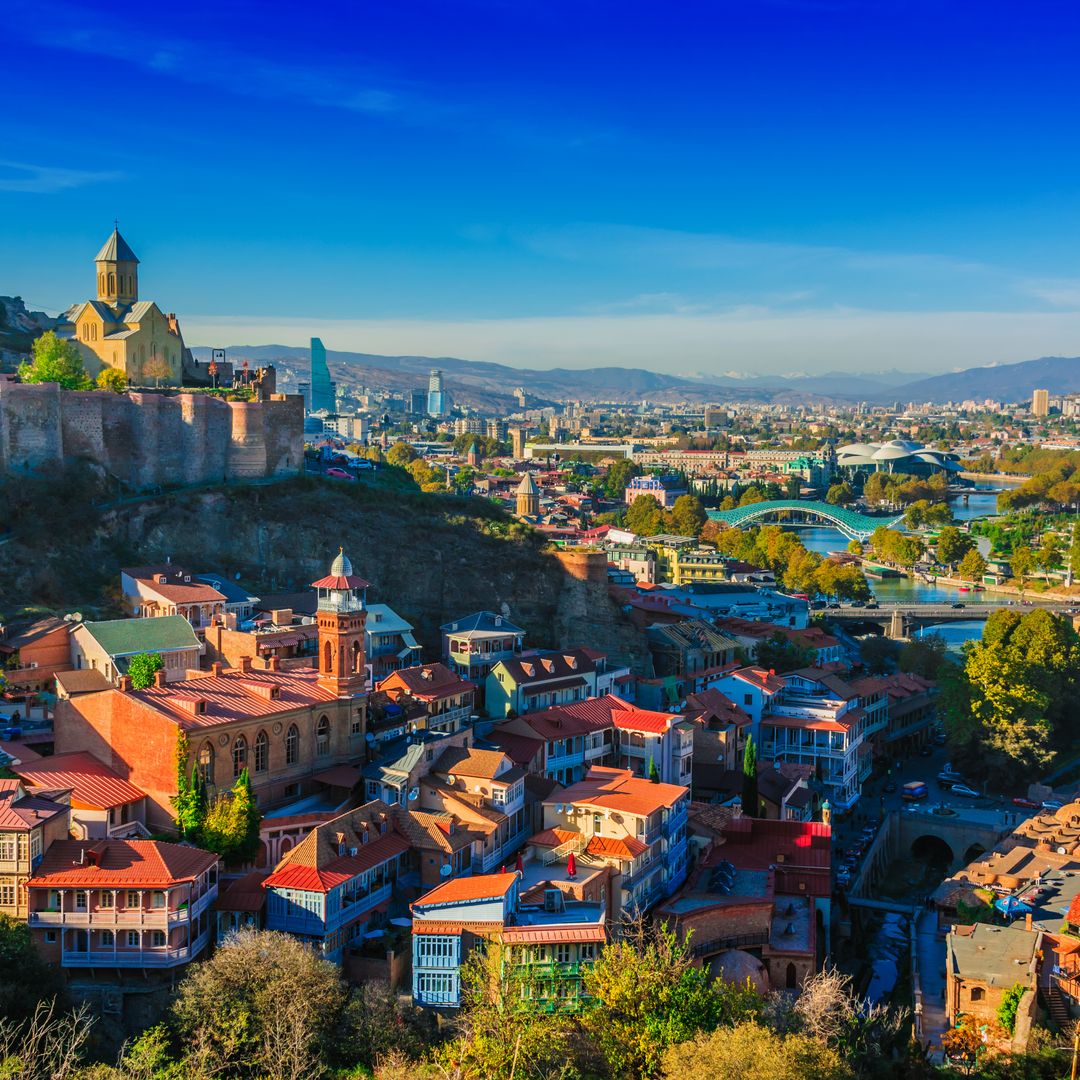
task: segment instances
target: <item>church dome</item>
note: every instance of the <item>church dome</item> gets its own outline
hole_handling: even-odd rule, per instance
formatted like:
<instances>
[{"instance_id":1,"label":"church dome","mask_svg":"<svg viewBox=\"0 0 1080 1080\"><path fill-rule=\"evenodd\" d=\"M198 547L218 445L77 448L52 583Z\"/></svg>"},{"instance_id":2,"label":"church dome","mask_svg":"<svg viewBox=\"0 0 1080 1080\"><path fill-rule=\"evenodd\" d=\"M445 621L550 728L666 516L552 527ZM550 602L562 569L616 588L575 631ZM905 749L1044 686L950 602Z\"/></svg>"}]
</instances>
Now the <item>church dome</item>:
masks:
<instances>
[{"instance_id":1,"label":"church dome","mask_svg":"<svg viewBox=\"0 0 1080 1080\"><path fill-rule=\"evenodd\" d=\"M767 969L760 959L745 951L733 949L722 952L710 962L709 973L711 977L736 986L746 986L747 982L761 995L767 994L769 989L769 979Z\"/></svg>"},{"instance_id":2,"label":"church dome","mask_svg":"<svg viewBox=\"0 0 1080 1080\"><path fill-rule=\"evenodd\" d=\"M339 553L332 563L330 570L330 575L338 577L349 577L353 576L353 568L351 562L348 557L344 555L343 549L339 549Z\"/></svg>"}]
</instances>

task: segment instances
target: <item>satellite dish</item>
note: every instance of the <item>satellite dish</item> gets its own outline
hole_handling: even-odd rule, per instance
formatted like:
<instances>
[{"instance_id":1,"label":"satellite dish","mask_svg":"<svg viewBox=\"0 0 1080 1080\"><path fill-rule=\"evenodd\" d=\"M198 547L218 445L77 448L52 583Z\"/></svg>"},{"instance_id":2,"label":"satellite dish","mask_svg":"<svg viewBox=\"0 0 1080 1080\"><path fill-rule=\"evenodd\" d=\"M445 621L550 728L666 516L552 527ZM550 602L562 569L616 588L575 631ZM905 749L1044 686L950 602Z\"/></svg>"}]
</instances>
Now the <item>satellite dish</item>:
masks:
<instances>
[{"instance_id":1,"label":"satellite dish","mask_svg":"<svg viewBox=\"0 0 1080 1080\"><path fill-rule=\"evenodd\" d=\"M365 742L371 743L375 741L375 737L372 731L368 731L365 735Z\"/></svg>"},{"instance_id":2,"label":"satellite dish","mask_svg":"<svg viewBox=\"0 0 1080 1080\"><path fill-rule=\"evenodd\" d=\"M448 877L452 875L453 869L450 864L444 864L440 870L440 876L444 877Z\"/></svg>"},{"instance_id":3,"label":"satellite dish","mask_svg":"<svg viewBox=\"0 0 1080 1080\"><path fill-rule=\"evenodd\" d=\"M448 774L447 779L448 783L452 786L455 786L457 782L457 777L453 774Z\"/></svg>"},{"instance_id":4,"label":"satellite dish","mask_svg":"<svg viewBox=\"0 0 1080 1080\"><path fill-rule=\"evenodd\" d=\"M415 801L419 796L419 787L413 787L408 793L408 797L409 801Z\"/></svg>"},{"instance_id":5,"label":"satellite dish","mask_svg":"<svg viewBox=\"0 0 1080 1080\"><path fill-rule=\"evenodd\" d=\"M79 622L83 622L83 616L81 612L73 612L72 617L73 621Z\"/></svg>"},{"instance_id":6,"label":"satellite dish","mask_svg":"<svg viewBox=\"0 0 1080 1080\"><path fill-rule=\"evenodd\" d=\"M562 814L564 809L563 804L557 804L554 811L558 814Z\"/></svg>"}]
</instances>

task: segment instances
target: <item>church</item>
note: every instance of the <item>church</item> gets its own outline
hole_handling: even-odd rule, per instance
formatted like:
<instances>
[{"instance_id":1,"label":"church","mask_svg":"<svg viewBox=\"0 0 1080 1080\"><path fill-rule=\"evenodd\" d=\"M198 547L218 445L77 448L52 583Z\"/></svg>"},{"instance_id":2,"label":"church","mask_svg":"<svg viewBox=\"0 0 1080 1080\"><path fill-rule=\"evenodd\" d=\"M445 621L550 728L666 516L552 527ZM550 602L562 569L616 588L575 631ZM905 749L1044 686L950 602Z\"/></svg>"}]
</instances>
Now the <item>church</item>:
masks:
<instances>
[{"instance_id":1,"label":"church","mask_svg":"<svg viewBox=\"0 0 1080 1080\"><path fill-rule=\"evenodd\" d=\"M96 257L97 299L78 303L64 313L59 332L72 338L78 346L88 372L94 378L104 368L113 368L123 373L129 386L181 386L184 363L185 347L175 313L164 314L153 301L138 299L138 258L115 227Z\"/></svg>"}]
</instances>

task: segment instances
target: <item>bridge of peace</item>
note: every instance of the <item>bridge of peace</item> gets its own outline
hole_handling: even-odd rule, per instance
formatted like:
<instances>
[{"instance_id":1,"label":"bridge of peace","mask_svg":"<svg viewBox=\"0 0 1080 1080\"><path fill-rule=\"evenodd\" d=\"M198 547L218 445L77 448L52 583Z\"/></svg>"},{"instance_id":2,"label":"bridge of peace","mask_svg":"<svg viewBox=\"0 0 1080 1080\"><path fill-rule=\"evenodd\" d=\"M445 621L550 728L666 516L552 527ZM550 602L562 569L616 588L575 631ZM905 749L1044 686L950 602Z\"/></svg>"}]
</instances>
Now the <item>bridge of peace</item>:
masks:
<instances>
[{"instance_id":1,"label":"bridge of peace","mask_svg":"<svg viewBox=\"0 0 1080 1080\"><path fill-rule=\"evenodd\" d=\"M903 514L892 517L873 516L820 501L796 500L773 500L745 505L729 510L707 510L709 518L738 528L753 521L781 515L785 520L802 523L814 521L834 527L850 540L866 541L878 527L894 528L902 522Z\"/></svg>"}]
</instances>

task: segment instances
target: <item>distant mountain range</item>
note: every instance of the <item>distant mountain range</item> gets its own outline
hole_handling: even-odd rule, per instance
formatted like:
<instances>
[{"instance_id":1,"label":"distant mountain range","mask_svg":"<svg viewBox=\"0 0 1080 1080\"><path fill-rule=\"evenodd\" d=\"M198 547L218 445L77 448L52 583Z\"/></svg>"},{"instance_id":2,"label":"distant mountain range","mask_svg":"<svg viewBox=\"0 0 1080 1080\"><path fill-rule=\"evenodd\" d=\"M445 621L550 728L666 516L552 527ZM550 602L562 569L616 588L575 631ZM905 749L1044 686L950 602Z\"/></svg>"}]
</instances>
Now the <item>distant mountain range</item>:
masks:
<instances>
[{"instance_id":1,"label":"distant mountain range","mask_svg":"<svg viewBox=\"0 0 1080 1080\"><path fill-rule=\"evenodd\" d=\"M1044 357L1024 362L966 369L958 372L929 377L902 385L887 393L877 395L876 400L926 401L937 402L992 399L1008 402L1019 402L1030 398L1033 390L1040 388L1049 390L1051 394L1080 393L1080 357Z\"/></svg>"},{"instance_id":2,"label":"distant mountain range","mask_svg":"<svg viewBox=\"0 0 1080 1080\"><path fill-rule=\"evenodd\" d=\"M891 396L912 375L894 371L864 375L837 372L820 375L782 375L751 377L664 374L644 369L622 367L530 369L450 357L394 356L327 350L327 357L332 376L345 386L373 385L399 391L426 386L431 368L439 368L455 400L478 407L513 408L515 387L522 387L537 404L571 400L621 402L635 401L717 403L729 401L791 404L870 400ZM227 357L234 362L272 363L306 381L310 355L307 348L278 345L238 345L227 347ZM210 358L210 348L197 346L191 350L202 360Z\"/></svg>"}]
</instances>

